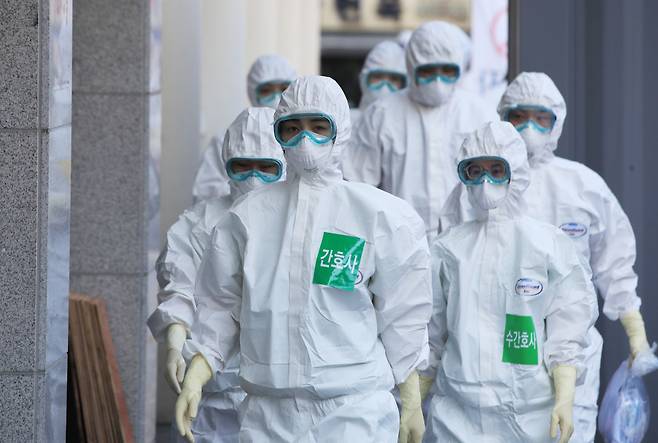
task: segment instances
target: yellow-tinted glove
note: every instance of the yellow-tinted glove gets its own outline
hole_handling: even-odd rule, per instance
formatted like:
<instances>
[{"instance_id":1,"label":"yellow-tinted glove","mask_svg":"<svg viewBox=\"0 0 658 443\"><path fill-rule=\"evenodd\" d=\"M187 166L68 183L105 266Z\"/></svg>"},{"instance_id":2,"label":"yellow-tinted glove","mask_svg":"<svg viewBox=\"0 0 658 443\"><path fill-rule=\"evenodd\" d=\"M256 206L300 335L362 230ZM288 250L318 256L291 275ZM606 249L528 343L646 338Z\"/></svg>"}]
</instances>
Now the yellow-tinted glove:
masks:
<instances>
[{"instance_id":1,"label":"yellow-tinted glove","mask_svg":"<svg viewBox=\"0 0 658 443\"><path fill-rule=\"evenodd\" d=\"M573 406L575 393L576 379L577 372L575 367L566 365L554 367L552 376L555 393L555 404L551 416L550 434L551 438L557 438L558 426L560 430L560 438L558 443L567 443L572 435L574 429L573 416Z\"/></svg>"},{"instance_id":2,"label":"yellow-tinted glove","mask_svg":"<svg viewBox=\"0 0 658 443\"><path fill-rule=\"evenodd\" d=\"M429 392L430 391L434 381L434 378L430 377L424 377L426 376L419 375L419 383L421 399L423 401L425 400Z\"/></svg>"},{"instance_id":3,"label":"yellow-tinted glove","mask_svg":"<svg viewBox=\"0 0 658 443\"><path fill-rule=\"evenodd\" d=\"M168 327L166 334L166 346L167 352L165 370L165 379L171 388L179 395L181 391L180 385L183 381L186 368L186 364L182 355L182 351L187 335L185 327L180 324L173 324Z\"/></svg>"},{"instance_id":4,"label":"yellow-tinted glove","mask_svg":"<svg viewBox=\"0 0 658 443\"><path fill-rule=\"evenodd\" d=\"M194 443L194 438L191 431L191 425L194 418L196 418L202 393L202 387L211 379L212 373L210 366L201 354L198 354L193 357L183 382L182 390L176 401L175 410L176 423L181 436L185 437L190 443Z\"/></svg>"},{"instance_id":5,"label":"yellow-tinted glove","mask_svg":"<svg viewBox=\"0 0 658 443\"><path fill-rule=\"evenodd\" d=\"M638 311L631 311L621 316L620 320L628 338L631 356L630 363L636 357L639 352L644 351L650 348L647 338L643 319L641 313Z\"/></svg>"},{"instance_id":6,"label":"yellow-tinted glove","mask_svg":"<svg viewBox=\"0 0 658 443\"><path fill-rule=\"evenodd\" d=\"M425 426L421 408L421 399L419 379L418 375L414 370L410 375L405 382L398 385L401 403L400 431L398 443L421 443L422 438L425 430Z\"/></svg>"}]
</instances>

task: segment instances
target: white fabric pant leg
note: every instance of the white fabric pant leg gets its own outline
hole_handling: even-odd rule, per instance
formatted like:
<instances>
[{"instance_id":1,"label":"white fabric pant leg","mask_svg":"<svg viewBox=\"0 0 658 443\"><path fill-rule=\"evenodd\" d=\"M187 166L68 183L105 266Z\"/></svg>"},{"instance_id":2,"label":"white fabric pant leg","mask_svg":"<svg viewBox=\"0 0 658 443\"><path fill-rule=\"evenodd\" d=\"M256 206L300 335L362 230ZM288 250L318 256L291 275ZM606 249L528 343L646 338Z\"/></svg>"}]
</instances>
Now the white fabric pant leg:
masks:
<instances>
[{"instance_id":1,"label":"white fabric pant leg","mask_svg":"<svg viewBox=\"0 0 658 443\"><path fill-rule=\"evenodd\" d=\"M399 428L398 411L393 397L390 392L376 391L367 394L349 395L323 400L304 398L280 398L248 395L240 411L241 417L240 443L278 442L283 443L342 443L346 442L381 443L397 443Z\"/></svg>"},{"instance_id":2,"label":"white fabric pant leg","mask_svg":"<svg viewBox=\"0 0 658 443\"><path fill-rule=\"evenodd\" d=\"M544 443L556 441L549 436L551 405L530 408L519 413L515 413L509 408L477 408L465 405L450 397L438 394L433 396L430 407L426 431L423 443L469 443L473 442L486 443Z\"/></svg>"},{"instance_id":3,"label":"white fabric pant leg","mask_svg":"<svg viewBox=\"0 0 658 443\"><path fill-rule=\"evenodd\" d=\"M574 407L574 433L571 438L569 443L593 443L595 438L596 430L596 423L598 408L597 402L598 398L600 381L600 367L601 361L603 340L596 328L592 327L587 334L591 344L586 349L585 363L587 370L584 382L576 388Z\"/></svg>"},{"instance_id":4,"label":"white fabric pant leg","mask_svg":"<svg viewBox=\"0 0 658 443\"><path fill-rule=\"evenodd\" d=\"M240 406L246 395L242 389L235 388L230 390L221 392L204 394L200 403L197 417L192 424L192 431L196 443L238 443L239 439L239 422L238 418ZM178 433L173 424L175 439L171 440L179 443L186 443L187 441Z\"/></svg>"}]
</instances>

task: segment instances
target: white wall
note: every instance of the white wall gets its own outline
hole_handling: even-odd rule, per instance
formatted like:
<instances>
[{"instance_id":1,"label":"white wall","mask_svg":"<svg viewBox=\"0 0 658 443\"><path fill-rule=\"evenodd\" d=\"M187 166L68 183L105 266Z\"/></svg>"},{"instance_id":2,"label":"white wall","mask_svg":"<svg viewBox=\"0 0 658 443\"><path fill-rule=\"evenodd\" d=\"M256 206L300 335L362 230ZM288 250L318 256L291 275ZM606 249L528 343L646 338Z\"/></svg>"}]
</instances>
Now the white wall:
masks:
<instances>
[{"instance_id":1,"label":"white wall","mask_svg":"<svg viewBox=\"0 0 658 443\"><path fill-rule=\"evenodd\" d=\"M319 73L320 53L320 0L168 0L163 3L164 11L162 68L163 110L163 143L161 173L161 218L162 238L180 213L192 204L191 187L202 153L212 136L223 133L239 112L249 105L246 89L246 76L250 66L259 55L276 53L286 57L302 76Z\"/></svg>"},{"instance_id":2,"label":"white wall","mask_svg":"<svg viewBox=\"0 0 658 443\"><path fill-rule=\"evenodd\" d=\"M261 0L229 1L203 0L202 57L202 137L205 144L214 134L223 132L242 109L249 105L246 90L246 76L250 66L259 55L277 53L287 58L301 75L315 74L319 73L320 51L320 0Z\"/></svg>"},{"instance_id":3,"label":"white wall","mask_svg":"<svg viewBox=\"0 0 658 443\"><path fill-rule=\"evenodd\" d=\"M167 0L163 4L162 49L162 141L161 166L161 240L169 226L174 222L181 211L192 204L191 190L195 171L198 165L198 152L200 143L201 115L201 29L199 25L201 18L201 0Z\"/></svg>"},{"instance_id":4,"label":"white wall","mask_svg":"<svg viewBox=\"0 0 658 443\"><path fill-rule=\"evenodd\" d=\"M201 72L201 0L165 0L163 6L161 75L162 95L162 145L160 169L160 237L162 242L170 225L175 221L182 210L192 204L191 190L195 171L198 166L198 152L200 144L201 110L200 104L201 90L200 76ZM171 417L175 395L166 384L162 375L166 352L159 346L158 353L156 411L158 422L164 422Z\"/></svg>"}]
</instances>

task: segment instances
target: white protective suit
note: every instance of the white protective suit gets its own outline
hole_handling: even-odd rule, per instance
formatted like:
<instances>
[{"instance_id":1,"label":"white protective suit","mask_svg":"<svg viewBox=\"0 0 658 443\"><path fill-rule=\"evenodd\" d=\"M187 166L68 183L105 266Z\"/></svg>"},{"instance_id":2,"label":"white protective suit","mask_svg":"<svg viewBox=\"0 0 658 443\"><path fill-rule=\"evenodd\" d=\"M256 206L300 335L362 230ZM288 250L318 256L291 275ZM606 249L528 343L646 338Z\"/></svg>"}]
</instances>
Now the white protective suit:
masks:
<instances>
[{"instance_id":1,"label":"white protective suit","mask_svg":"<svg viewBox=\"0 0 658 443\"><path fill-rule=\"evenodd\" d=\"M193 189L193 195L196 201L227 195L230 193L229 184L229 179L226 173L222 159L223 134L213 137L205 151L201 164L196 174ZM276 109L278 99L265 105L258 104L256 89L261 84L278 80L289 82L297 77L296 72L285 58L277 55L264 55L257 58L250 68L247 78L247 92L251 106L256 107L266 106Z\"/></svg>"},{"instance_id":2,"label":"white protective suit","mask_svg":"<svg viewBox=\"0 0 658 443\"><path fill-rule=\"evenodd\" d=\"M434 310L430 324L430 368L424 376L435 376L436 395L432 398L425 442L468 442L543 443L551 441L549 434L554 397L550 372L558 365L574 366L581 381L586 371L584 361L588 330L596 318L595 293L588 276L571 241L555 226L527 217L522 197L529 181L529 170L524 143L512 125L506 122L489 123L465 140L458 160L481 156L503 157L510 164L511 180L505 193L495 196L495 185L459 186L476 208L474 221L455 226L440 235L432 246ZM486 197L499 199L492 210L483 211Z\"/></svg>"},{"instance_id":3,"label":"white protective suit","mask_svg":"<svg viewBox=\"0 0 658 443\"><path fill-rule=\"evenodd\" d=\"M451 24L440 22L428 22L414 31L406 50L406 61L409 85L405 90L379 100L369 107L350 146L350 162L345 162L344 171L346 179L372 184L405 200L413 206L424 221L430 240L436 235L440 210L449 193L458 181L453 161L464 137L487 121L498 120L494 110L476 96L455 86L460 82L447 86L438 80L428 85L417 85L414 78L415 67L432 63L454 63L464 69L464 54L463 31ZM434 87L441 87L446 93L446 102L437 105L427 93Z\"/></svg>"},{"instance_id":4,"label":"white protective suit","mask_svg":"<svg viewBox=\"0 0 658 443\"><path fill-rule=\"evenodd\" d=\"M566 116L566 103L550 77L542 73L521 73L508 87L501 100L499 110L502 118L510 107L517 105L543 106L553 111L557 117L552 131L545 136L544 143L539 143L529 138L528 155L531 168L532 181L524 196L529 215L559 227L571 238L585 265L591 267L592 280L598 293L603 299L603 313L611 320L616 320L625 314L639 309L641 301L636 294L637 276L633 269L636 255L635 238L630 222L616 198L601 177L583 164L554 156ZM593 326L589 332L590 344L586 351L587 377L583 384L577 388L574 408L575 428L571 441L577 443L592 443L595 437L602 343L602 338ZM451 225L470 220L474 217L471 206L464 196L452 195L446 206L446 213L441 220L442 229ZM536 134L525 135L532 128L527 128L520 134L524 137L536 137Z\"/></svg>"},{"instance_id":5,"label":"white protective suit","mask_svg":"<svg viewBox=\"0 0 658 443\"><path fill-rule=\"evenodd\" d=\"M229 181L231 188L230 195L200 202L182 214L174 225L169 229L165 246L156 264L157 275L161 290L159 294L159 305L149 319L148 324L155 338L162 341L168 327L175 323L181 324L190 332L194 321L198 305L193 293L198 268L214 227L237 199L248 192L255 184L248 181L254 179L256 183L265 184L254 178L243 182ZM204 395L197 420L193 424L193 431L197 443L214 442L238 442L238 409L246 394L239 388L238 371L238 358L232 360L222 374L217 374L204 388ZM222 154L224 163L233 158L269 158L278 160L285 164L282 150L274 138L271 127L274 110L267 108L248 108L240 114L228 129Z\"/></svg>"},{"instance_id":6,"label":"white protective suit","mask_svg":"<svg viewBox=\"0 0 658 443\"><path fill-rule=\"evenodd\" d=\"M221 371L231 357L240 351L240 381L248 395L241 413L241 442L303 442L326 441L397 442L399 414L390 390L427 362L427 325L431 311L431 292L429 254L422 221L406 202L370 186L343 181L338 165L342 149L350 137L349 107L339 84L330 78L315 76L296 79L284 93L274 119L300 113L322 113L334 121L337 130L334 142L313 146L308 159L303 148L286 148L289 171L288 180L257 191L235 205L215 229L210 249L202 262L195 292L201 304L199 342L187 341L189 353L201 352L212 367ZM338 279L348 284L338 290Z\"/></svg>"}]
</instances>

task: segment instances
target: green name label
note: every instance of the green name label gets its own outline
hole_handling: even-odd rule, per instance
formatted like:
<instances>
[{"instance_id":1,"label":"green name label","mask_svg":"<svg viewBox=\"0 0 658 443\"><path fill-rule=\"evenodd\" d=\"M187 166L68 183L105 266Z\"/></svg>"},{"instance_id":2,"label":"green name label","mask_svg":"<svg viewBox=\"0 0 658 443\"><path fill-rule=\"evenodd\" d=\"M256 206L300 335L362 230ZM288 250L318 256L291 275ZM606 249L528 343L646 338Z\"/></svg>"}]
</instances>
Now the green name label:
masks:
<instances>
[{"instance_id":1,"label":"green name label","mask_svg":"<svg viewBox=\"0 0 658 443\"><path fill-rule=\"evenodd\" d=\"M313 278L313 283L350 291L354 289L354 285L358 275L361 258L363 252L365 241L357 237L325 232L323 236L316 260Z\"/></svg>"},{"instance_id":2,"label":"green name label","mask_svg":"<svg viewBox=\"0 0 658 443\"><path fill-rule=\"evenodd\" d=\"M503 362L516 364L533 365L538 365L538 353L536 332L532 316L520 316L507 314L506 318L503 348Z\"/></svg>"}]
</instances>

